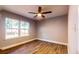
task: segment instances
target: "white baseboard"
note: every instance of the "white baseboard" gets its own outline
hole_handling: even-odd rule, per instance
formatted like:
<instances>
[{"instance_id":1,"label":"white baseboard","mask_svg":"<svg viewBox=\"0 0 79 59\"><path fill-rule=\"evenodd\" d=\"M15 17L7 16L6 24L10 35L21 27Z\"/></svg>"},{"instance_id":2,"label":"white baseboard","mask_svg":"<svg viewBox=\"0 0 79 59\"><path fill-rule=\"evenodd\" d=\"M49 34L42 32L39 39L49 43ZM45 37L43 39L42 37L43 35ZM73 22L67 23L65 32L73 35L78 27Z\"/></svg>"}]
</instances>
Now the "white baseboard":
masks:
<instances>
[{"instance_id":1,"label":"white baseboard","mask_svg":"<svg viewBox=\"0 0 79 59\"><path fill-rule=\"evenodd\" d=\"M36 40L36 38L28 40L27 41L21 42L14 44L8 46L2 47L0 48L1 50L5 50L16 46L24 44L30 42L34 40Z\"/></svg>"},{"instance_id":2,"label":"white baseboard","mask_svg":"<svg viewBox=\"0 0 79 59\"><path fill-rule=\"evenodd\" d=\"M37 38L38 40L45 41L58 44L65 45L69 45L66 43L54 41L43 39Z\"/></svg>"}]
</instances>

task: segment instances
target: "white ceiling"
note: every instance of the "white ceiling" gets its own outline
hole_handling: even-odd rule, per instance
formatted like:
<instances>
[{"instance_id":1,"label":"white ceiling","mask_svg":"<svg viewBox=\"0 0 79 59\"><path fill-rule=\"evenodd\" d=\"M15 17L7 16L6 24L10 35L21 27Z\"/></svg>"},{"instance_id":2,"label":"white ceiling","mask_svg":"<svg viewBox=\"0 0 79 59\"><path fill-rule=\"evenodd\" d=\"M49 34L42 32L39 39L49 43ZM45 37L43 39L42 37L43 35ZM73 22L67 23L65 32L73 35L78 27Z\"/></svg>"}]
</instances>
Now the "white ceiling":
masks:
<instances>
[{"instance_id":1,"label":"white ceiling","mask_svg":"<svg viewBox=\"0 0 79 59\"><path fill-rule=\"evenodd\" d=\"M28 17L32 19L34 19L34 16L36 15L27 13L30 12L37 12L38 8L38 5L2 5L4 6L0 6L0 9L3 9L17 14ZM51 14L47 14L45 15L47 19L48 18L59 16L68 14L68 6L64 5L41 5L42 9L42 11L52 11L52 13Z\"/></svg>"}]
</instances>

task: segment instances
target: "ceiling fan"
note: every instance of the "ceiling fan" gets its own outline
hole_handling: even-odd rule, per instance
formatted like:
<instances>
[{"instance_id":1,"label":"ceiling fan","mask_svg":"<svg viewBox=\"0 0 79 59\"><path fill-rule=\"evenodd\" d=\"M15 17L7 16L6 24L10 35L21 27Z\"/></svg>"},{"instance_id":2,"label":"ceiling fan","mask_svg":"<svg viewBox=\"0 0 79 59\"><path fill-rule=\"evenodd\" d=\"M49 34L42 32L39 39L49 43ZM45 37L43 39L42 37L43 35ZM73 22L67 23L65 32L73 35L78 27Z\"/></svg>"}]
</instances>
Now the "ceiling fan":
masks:
<instances>
[{"instance_id":1,"label":"ceiling fan","mask_svg":"<svg viewBox=\"0 0 79 59\"><path fill-rule=\"evenodd\" d=\"M38 17L37 16L45 18L46 17L42 14L48 14L53 12L51 11L42 12L42 7L39 6L38 9L38 13L34 12L29 12L27 13L34 14L35 14L34 18Z\"/></svg>"}]
</instances>

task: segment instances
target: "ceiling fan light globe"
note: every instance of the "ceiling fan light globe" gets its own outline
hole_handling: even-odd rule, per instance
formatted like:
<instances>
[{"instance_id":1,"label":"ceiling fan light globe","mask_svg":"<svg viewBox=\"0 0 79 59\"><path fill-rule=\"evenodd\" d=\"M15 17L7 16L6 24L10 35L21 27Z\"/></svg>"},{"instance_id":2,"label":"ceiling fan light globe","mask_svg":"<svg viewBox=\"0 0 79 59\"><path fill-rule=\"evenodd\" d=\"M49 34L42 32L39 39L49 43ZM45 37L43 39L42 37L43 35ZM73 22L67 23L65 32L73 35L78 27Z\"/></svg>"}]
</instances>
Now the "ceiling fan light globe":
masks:
<instances>
[{"instance_id":1,"label":"ceiling fan light globe","mask_svg":"<svg viewBox=\"0 0 79 59\"><path fill-rule=\"evenodd\" d=\"M38 13L38 16L41 16L43 14Z\"/></svg>"}]
</instances>

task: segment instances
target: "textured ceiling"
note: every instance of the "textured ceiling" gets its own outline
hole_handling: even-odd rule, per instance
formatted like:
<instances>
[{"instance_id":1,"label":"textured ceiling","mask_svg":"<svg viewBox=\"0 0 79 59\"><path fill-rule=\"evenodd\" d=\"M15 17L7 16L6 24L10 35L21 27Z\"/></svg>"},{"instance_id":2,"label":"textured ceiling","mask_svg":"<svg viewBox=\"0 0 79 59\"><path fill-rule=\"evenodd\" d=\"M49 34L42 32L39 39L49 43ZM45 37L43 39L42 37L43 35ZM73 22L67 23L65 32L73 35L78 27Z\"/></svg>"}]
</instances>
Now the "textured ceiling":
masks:
<instances>
[{"instance_id":1,"label":"textured ceiling","mask_svg":"<svg viewBox=\"0 0 79 59\"><path fill-rule=\"evenodd\" d=\"M29 18L34 19L34 16L36 15L27 13L30 12L37 12L38 8L39 5L2 5L4 6L0 6L0 9L2 9L15 13ZM42 9L42 11L52 11L52 13L50 14L46 14L45 17L48 18L59 16L68 14L68 6L66 5L41 5ZM39 17L38 18L39 20Z\"/></svg>"}]
</instances>

